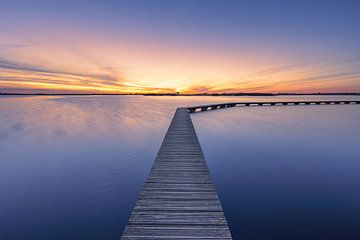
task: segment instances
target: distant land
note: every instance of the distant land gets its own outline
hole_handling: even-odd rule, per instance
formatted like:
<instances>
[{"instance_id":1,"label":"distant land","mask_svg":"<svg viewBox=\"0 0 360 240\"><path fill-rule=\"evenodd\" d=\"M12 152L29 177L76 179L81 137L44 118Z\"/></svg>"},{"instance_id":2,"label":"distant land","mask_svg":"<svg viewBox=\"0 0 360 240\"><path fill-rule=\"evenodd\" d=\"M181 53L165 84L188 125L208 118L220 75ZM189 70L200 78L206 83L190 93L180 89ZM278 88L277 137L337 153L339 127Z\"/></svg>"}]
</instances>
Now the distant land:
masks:
<instances>
[{"instance_id":1,"label":"distant land","mask_svg":"<svg viewBox=\"0 0 360 240\"><path fill-rule=\"evenodd\" d=\"M244 93L240 92L236 93L198 93L194 94L178 93L4 93L0 92L0 95L19 95L42 96L64 96L71 95L75 96L102 95L131 95L154 96L278 96L289 95L293 96L314 95L360 95L360 92L346 92L324 93L320 93L322 92L316 93Z\"/></svg>"}]
</instances>

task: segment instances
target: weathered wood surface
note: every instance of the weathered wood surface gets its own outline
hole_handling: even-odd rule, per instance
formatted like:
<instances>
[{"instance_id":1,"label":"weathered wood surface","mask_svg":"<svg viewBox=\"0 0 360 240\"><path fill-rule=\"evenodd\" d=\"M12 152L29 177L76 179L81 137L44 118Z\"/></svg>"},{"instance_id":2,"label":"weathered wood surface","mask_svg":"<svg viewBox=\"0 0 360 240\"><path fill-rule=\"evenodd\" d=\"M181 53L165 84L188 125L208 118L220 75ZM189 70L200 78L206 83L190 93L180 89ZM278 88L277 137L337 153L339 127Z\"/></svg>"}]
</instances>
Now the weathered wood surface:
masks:
<instances>
[{"instance_id":1,"label":"weathered wood surface","mask_svg":"<svg viewBox=\"0 0 360 240\"><path fill-rule=\"evenodd\" d=\"M214 186L195 131L187 109L177 109L154 163L143 189L128 222L121 239L125 240L136 239L142 240L153 239L232 239L230 233L217 193Z\"/></svg>"},{"instance_id":2,"label":"weathered wood surface","mask_svg":"<svg viewBox=\"0 0 360 240\"><path fill-rule=\"evenodd\" d=\"M187 110L191 113L199 112L203 111L214 110L232 107L244 107L265 106L282 106L303 105L337 105L356 104L360 104L360 101L354 100L352 101L284 101L280 102L276 101L270 102L237 102L225 103L217 104L201 105L197 106L187 107Z\"/></svg>"}]
</instances>

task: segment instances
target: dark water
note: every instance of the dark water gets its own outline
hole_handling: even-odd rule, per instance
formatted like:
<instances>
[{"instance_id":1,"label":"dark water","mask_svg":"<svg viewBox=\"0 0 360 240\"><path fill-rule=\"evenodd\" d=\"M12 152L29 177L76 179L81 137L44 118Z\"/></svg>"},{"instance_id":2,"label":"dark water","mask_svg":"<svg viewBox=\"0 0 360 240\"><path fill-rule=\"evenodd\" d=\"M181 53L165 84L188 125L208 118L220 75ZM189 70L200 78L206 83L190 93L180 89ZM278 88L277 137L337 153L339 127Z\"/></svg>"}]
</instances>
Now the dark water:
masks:
<instances>
[{"instance_id":1,"label":"dark water","mask_svg":"<svg viewBox=\"0 0 360 240\"><path fill-rule=\"evenodd\" d=\"M313 107L301 106L303 107L242 108L230 109L215 113L203 113L192 115L195 126L224 208L233 236L238 239L360 239L360 106L327 106Z\"/></svg>"},{"instance_id":2,"label":"dark water","mask_svg":"<svg viewBox=\"0 0 360 240\"><path fill-rule=\"evenodd\" d=\"M69 97L0 97L0 240L119 239L156 155L176 107L219 102L264 100L270 98L181 97L93 96ZM315 106L238 108L195 114L192 117L223 205L234 239L360 239L360 173L360 106L352 106ZM281 100L277 97L269 99Z\"/></svg>"}]
</instances>

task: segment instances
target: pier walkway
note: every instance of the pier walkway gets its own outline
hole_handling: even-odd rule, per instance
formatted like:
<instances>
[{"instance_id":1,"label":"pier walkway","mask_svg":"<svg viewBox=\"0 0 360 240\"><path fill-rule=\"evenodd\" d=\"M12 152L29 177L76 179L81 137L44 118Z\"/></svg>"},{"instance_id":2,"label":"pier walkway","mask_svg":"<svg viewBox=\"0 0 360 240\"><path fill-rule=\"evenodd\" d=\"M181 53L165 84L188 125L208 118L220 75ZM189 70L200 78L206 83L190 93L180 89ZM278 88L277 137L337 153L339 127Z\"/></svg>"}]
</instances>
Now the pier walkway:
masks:
<instances>
[{"instance_id":1,"label":"pier walkway","mask_svg":"<svg viewBox=\"0 0 360 240\"><path fill-rule=\"evenodd\" d=\"M141 240L158 239L232 239L230 233L226 220L206 163L196 134L189 113L185 107L177 109L145 184L127 225L121 239L124 240L137 239Z\"/></svg>"},{"instance_id":2,"label":"pier walkway","mask_svg":"<svg viewBox=\"0 0 360 240\"><path fill-rule=\"evenodd\" d=\"M281 106L302 105L334 105L355 104L360 104L360 101L284 101L278 102L274 101L271 101L267 102L235 102L227 103L215 104L205 105L195 106L189 107L187 108L190 113L194 113L197 112L220 109L232 107L241 107L262 106Z\"/></svg>"}]
</instances>

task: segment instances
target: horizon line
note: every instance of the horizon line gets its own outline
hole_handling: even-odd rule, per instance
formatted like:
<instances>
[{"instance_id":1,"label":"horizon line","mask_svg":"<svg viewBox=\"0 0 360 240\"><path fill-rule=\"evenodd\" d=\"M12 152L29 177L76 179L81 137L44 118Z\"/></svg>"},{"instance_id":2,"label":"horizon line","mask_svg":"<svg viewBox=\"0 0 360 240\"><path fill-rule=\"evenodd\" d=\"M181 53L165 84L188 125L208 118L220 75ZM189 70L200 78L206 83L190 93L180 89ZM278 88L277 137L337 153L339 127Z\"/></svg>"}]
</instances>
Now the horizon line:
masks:
<instances>
[{"instance_id":1,"label":"horizon line","mask_svg":"<svg viewBox=\"0 0 360 240\"><path fill-rule=\"evenodd\" d=\"M30 93L12 92L8 93L4 92L0 92L0 95L31 95L38 96L40 95L47 96L76 95L132 95L155 96L270 96L293 95L360 95L360 92L319 92L297 93L288 92L270 93L263 93L259 92L251 93L244 92L222 93L39 93Z\"/></svg>"}]
</instances>

